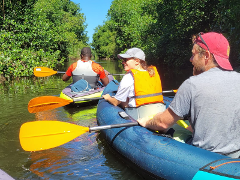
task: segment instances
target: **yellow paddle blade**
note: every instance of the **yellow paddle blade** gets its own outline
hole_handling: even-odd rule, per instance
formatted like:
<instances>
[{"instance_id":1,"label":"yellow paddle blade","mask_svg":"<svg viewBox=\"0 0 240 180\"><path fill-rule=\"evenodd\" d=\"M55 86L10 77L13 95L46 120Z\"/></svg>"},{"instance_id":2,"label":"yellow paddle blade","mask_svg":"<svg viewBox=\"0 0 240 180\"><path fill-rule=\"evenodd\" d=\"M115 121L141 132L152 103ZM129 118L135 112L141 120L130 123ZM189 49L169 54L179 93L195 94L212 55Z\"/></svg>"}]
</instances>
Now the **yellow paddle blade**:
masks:
<instances>
[{"instance_id":1,"label":"yellow paddle blade","mask_svg":"<svg viewBox=\"0 0 240 180\"><path fill-rule=\"evenodd\" d=\"M178 120L176 123L184 128L187 128L188 126L189 125L182 120Z\"/></svg>"},{"instance_id":2,"label":"yellow paddle blade","mask_svg":"<svg viewBox=\"0 0 240 180\"><path fill-rule=\"evenodd\" d=\"M30 113L34 113L44 111L53 109L64 106L74 101L72 100L66 100L62 98L54 96L40 96L42 97L37 97L30 100L28 104L28 110Z\"/></svg>"},{"instance_id":3,"label":"yellow paddle blade","mask_svg":"<svg viewBox=\"0 0 240 180\"><path fill-rule=\"evenodd\" d=\"M37 151L44 150L56 147L66 143L70 141L84 133L89 132L89 128L69 123L57 121L36 121L32 122L29 122L25 123L21 126L19 135L20 143L22 147L25 151Z\"/></svg>"},{"instance_id":4,"label":"yellow paddle blade","mask_svg":"<svg viewBox=\"0 0 240 180\"><path fill-rule=\"evenodd\" d=\"M37 77L44 77L53 75L57 73L57 71L55 71L49 68L45 67L35 67L34 70L34 75Z\"/></svg>"},{"instance_id":5,"label":"yellow paddle blade","mask_svg":"<svg viewBox=\"0 0 240 180\"><path fill-rule=\"evenodd\" d=\"M173 90L174 93L177 93L178 90Z\"/></svg>"}]
</instances>

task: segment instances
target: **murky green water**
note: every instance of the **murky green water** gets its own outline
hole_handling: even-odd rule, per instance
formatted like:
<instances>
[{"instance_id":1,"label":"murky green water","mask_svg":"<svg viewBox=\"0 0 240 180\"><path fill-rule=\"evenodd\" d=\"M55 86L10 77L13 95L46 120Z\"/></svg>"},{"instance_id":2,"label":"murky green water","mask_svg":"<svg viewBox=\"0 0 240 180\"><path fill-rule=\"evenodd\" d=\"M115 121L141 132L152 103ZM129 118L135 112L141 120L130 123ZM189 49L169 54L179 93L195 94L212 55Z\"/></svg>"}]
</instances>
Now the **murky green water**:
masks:
<instances>
[{"instance_id":1,"label":"murky green water","mask_svg":"<svg viewBox=\"0 0 240 180\"><path fill-rule=\"evenodd\" d=\"M62 107L55 109L34 114L28 113L28 102L33 98L41 96L46 96L59 95L62 89L66 87L71 82L63 82L61 79L61 74L43 78L39 78L23 79L9 83L0 84L0 138L0 168L16 179L22 180L42 179L102 179L141 179L138 175L123 164L118 159L110 150L104 139L97 133L86 133L71 141L61 146L48 150L33 152L25 152L20 145L19 138L19 134L20 126L26 122L41 120L55 120L74 123L83 126L96 126L96 112L97 104L93 105L80 107ZM120 73L116 64L108 62L102 64L110 73ZM115 77L120 80L121 77Z\"/></svg>"},{"instance_id":2,"label":"murky green water","mask_svg":"<svg viewBox=\"0 0 240 180\"><path fill-rule=\"evenodd\" d=\"M96 126L96 111L97 105L88 105L81 107L63 107L43 112L32 114L27 111L28 103L32 98L49 95L47 96L59 95L62 89L66 87L71 82L63 82L61 79L62 74L58 74L44 78L37 78L23 79L9 83L0 84L0 110L0 168L16 179L22 180L49 179L49 180L70 179L126 179L130 180L141 179L138 175L119 160L111 151L109 147L99 133L86 133L63 145L52 149L34 152L25 152L20 145L19 138L19 130L21 125L26 122L41 120L55 120L74 123L83 126ZM118 70L119 68L116 63L108 61L102 64L111 74L124 73ZM162 74L162 83L164 89L171 88L176 89L176 81L172 80L173 87L169 84L169 80ZM67 67L57 70L61 71L65 71ZM122 78L117 76L115 77L119 80ZM172 74L169 70L167 74Z\"/></svg>"}]
</instances>

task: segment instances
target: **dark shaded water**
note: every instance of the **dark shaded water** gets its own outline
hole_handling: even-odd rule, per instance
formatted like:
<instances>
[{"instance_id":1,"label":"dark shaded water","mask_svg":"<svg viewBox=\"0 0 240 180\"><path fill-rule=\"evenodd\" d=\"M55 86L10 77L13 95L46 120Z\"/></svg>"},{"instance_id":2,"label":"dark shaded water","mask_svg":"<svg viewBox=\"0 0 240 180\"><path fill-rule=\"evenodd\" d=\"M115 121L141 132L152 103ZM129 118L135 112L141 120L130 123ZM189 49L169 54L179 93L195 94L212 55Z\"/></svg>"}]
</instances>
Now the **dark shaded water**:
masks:
<instances>
[{"instance_id":1,"label":"dark shaded water","mask_svg":"<svg viewBox=\"0 0 240 180\"><path fill-rule=\"evenodd\" d=\"M118 158L111 150L99 133L86 133L71 141L61 146L47 150L35 152L26 152L21 148L18 136L20 127L23 123L38 120L55 120L74 123L83 126L96 126L96 111L97 105L88 105L81 107L61 107L56 109L34 114L29 113L27 109L28 103L32 98L49 95L59 95L62 89L71 82L62 82L61 74L45 78L22 79L19 81L15 81L10 83L0 84L0 136L0 168L16 179L22 180L35 179L97 179L142 179L136 173L121 162ZM183 76L177 75L170 80L170 76L165 76L162 70L162 82L164 90L173 89L177 89L182 80L178 79L185 79L184 74ZM111 73L122 73L114 62L109 62L101 64ZM168 75L173 73L169 70L164 70ZM119 81L122 77L116 77ZM61 71L66 69L58 69Z\"/></svg>"}]
</instances>

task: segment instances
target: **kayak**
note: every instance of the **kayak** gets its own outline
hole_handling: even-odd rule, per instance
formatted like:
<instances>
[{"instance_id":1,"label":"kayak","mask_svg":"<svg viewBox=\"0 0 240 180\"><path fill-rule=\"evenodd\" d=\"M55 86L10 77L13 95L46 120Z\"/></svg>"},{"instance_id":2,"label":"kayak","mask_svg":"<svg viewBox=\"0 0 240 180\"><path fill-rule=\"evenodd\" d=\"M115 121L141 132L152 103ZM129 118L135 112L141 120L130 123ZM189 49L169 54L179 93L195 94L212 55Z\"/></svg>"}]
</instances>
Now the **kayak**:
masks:
<instances>
[{"instance_id":1,"label":"kayak","mask_svg":"<svg viewBox=\"0 0 240 180\"><path fill-rule=\"evenodd\" d=\"M60 94L60 98L62 98L66 100L73 100L74 103L81 103L90 101L88 100L83 100L86 99L90 99L88 98L92 99L96 98L101 97L103 91L105 87L100 87L96 89L88 91L82 92L75 92L71 91L71 88L72 84L70 84L70 85L63 89L61 93Z\"/></svg>"},{"instance_id":2,"label":"kayak","mask_svg":"<svg viewBox=\"0 0 240 180\"><path fill-rule=\"evenodd\" d=\"M240 179L240 159L235 159L209 151L175 140L171 136L154 132L140 126L131 126L133 127L113 128L105 130L101 130L101 135L103 135L107 142L117 155L120 155L121 159L137 172L141 176L148 179L186 180L200 180L204 179L215 180L215 179L222 180ZM98 102L97 113L97 121L99 125L106 125L126 123L136 121L129 116L122 116L123 109L117 106L114 106L103 99ZM114 91L117 91L118 83L115 79L107 85L102 94L107 94L114 95ZM163 97L167 107L169 105L172 99L171 97Z\"/></svg>"},{"instance_id":3,"label":"kayak","mask_svg":"<svg viewBox=\"0 0 240 180\"><path fill-rule=\"evenodd\" d=\"M71 100L75 103L80 103L92 101L97 100L99 100L99 96L100 98L102 94L105 87L100 85L98 88L92 89L88 91L79 92L75 92L71 90L71 86L74 84L71 84L64 88L60 94L60 98L62 98L66 100ZM111 75L108 75L109 81L115 80L113 79L115 78ZM83 100L85 99L91 99L89 100Z\"/></svg>"},{"instance_id":4,"label":"kayak","mask_svg":"<svg viewBox=\"0 0 240 180\"><path fill-rule=\"evenodd\" d=\"M4 171L0 169L0 180L14 180L14 178L13 178Z\"/></svg>"}]
</instances>

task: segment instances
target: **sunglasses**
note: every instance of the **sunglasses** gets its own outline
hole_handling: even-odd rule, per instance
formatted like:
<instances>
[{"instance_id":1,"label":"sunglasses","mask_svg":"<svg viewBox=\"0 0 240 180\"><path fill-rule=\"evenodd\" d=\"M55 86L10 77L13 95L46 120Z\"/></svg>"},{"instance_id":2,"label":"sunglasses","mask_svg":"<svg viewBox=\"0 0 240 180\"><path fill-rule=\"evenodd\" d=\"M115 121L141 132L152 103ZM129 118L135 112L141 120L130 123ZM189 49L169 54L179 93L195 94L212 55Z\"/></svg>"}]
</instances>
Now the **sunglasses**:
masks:
<instances>
[{"instance_id":1,"label":"sunglasses","mask_svg":"<svg viewBox=\"0 0 240 180\"><path fill-rule=\"evenodd\" d=\"M209 48L205 41L204 40L201 35L205 34L203 32L199 32L201 33L198 33L197 38L199 37L204 45L206 46L209 52L210 52Z\"/></svg>"},{"instance_id":2,"label":"sunglasses","mask_svg":"<svg viewBox=\"0 0 240 180\"><path fill-rule=\"evenodd\" d=\"M134 59L132 58L125 58L121 60L123 61L122 62L126 63L128 61Z\"/></svg>"}]
</instances>

